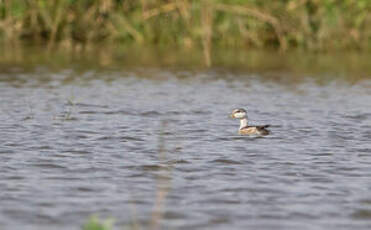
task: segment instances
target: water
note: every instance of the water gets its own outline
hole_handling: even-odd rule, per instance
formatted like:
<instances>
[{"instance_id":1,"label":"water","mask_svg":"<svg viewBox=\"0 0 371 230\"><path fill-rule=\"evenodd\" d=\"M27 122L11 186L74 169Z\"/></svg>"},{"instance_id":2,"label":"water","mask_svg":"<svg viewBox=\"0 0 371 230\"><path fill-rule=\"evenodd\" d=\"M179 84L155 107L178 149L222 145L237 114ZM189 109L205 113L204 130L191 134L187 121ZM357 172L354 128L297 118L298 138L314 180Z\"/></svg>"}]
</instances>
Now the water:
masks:
<instances>
[{"instance_id":1,"label":"water","mask_svg":"<svg viewBox=\"0 0 371 230\"><path fill-rule=\"evenodd\" d=\"M169 229L371 229L371 82L366 80L352 84L344 80L319 82L310 77L295 81L285 75L277 80L252 74L217 71L168 71L159 69L120 71L87 71L79 73L67 69L62 71L11 72L0 74L0 229L79 229L93 213L103 218L114 218L117 229L133 226ZM271 124L272 135L263 138L238 136L238 122L227 117L235 107L247 108L250 122L254 124Z\"/></svg>"}]
</instances>

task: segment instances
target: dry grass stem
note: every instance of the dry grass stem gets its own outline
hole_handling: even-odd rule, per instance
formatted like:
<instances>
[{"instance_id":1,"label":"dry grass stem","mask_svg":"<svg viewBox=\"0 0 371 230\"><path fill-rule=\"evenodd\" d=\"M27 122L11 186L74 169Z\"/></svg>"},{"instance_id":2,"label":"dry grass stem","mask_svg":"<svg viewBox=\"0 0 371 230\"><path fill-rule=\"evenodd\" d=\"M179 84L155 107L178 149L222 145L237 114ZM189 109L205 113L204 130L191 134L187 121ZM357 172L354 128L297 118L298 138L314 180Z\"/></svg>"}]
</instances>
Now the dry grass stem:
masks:
<instances>
[{"instance_id":1,"label":"dry grass stem","mask_svg":"<svg viewBox=\"0 0 371 230\"><path fill-rule=\"evenodd\" d=\"M217 4L214 6L216 10L218 10L235 14L251 16L257 18L257 19L270 24L274 29L280 44L280 49L284 52L287 48L287 43L285 39L284 38L282 29L280 24L278 20L274 17L266 13L264 13L256 9L251 8L243 6L233 5L221 4Z\"/></svg>"}]
</instances>

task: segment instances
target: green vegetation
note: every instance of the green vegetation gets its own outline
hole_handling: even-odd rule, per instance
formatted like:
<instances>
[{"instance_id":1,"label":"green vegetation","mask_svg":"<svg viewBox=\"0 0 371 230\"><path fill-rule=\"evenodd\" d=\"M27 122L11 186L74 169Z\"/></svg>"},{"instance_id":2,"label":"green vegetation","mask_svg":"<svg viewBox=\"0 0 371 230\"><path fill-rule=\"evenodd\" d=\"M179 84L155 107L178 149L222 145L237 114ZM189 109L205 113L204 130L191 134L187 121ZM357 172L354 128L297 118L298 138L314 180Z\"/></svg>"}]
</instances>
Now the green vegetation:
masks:
<instances>
[{"instance_id":1,"label":"green vegetation","mask_svg":"<svg viewBox=\"0 0 371 230\"><path fill-rule=\"evenodd\" d=\"M145 43L157 45L172 44L184 46L191 46L212 41L221 45L232 46L278 47L284 50L291 47L301 47L312 49L353 48L370 47L371 39L371 0L346 0L342 1L332 0L268 0L264 1L250 0L236 0L232 1L222 0L171 0L58 0L54 1L44 0L0 0L0 24L1 38L6 41L21 40L36 42L65 42L86 43L104 41L112 41L126 43Z\"/></svg>"},{"instance_id":2,"label":"green vegetation","mask_svg":"<svg viewBox=\"0 0 371 230\"><path fill-rule=\"evenodd\" d=\"M193 48L197 49L202 48L205 62L210 64L211 59L210 55L213 47L241 48L266 48L284 51L292 49L299 49L315 51L354 50L370 50L371 44L371 0L267 0L263 1L253 0L102 0L0 0L0 39L2 44L16 43L39 44L46 44L50 48L57 46L68 48L84 47L93 44L107 43L125 45L155 46L160 47L170 46L187 49Z\"/></svg>"},{"instance_id":3,"label":"green vegetation","mask_svg":"<svg viewBox=\"0 0 371 230\"><path fill-rule=\"evenodd\" d=\"M92 217L86 224L85 223L82 229L85 230L111 230L113 225L113 222L110 220L103 221L103 222L96 217Z\"/></svg>"}]
</instances>

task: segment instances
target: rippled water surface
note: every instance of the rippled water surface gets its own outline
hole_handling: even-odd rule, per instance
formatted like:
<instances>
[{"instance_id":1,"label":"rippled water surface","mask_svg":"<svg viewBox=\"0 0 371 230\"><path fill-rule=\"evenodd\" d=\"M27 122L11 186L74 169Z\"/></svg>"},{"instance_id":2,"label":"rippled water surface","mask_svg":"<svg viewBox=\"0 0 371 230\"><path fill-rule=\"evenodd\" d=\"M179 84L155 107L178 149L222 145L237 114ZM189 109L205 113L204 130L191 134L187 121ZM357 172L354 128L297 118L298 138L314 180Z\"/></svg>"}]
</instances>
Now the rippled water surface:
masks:
<instances>
[{"instance_id":1,"label":"rippled water surface","mask_svg":"<svg viewBox=\"0 0 371 230\"><path fill-rule=\"evenodd\" d=\"M371 84L367 80L353 84L342 81L318 82L309 77L299 82L262 78L258 75L212 71L201 72L171 71L86 72L81 73L66 70L55 73L46 71L28 73L2 73L0 77L0 229L79 229L93 213L103 218L114 218L118 228L134 226L169 229L371 229ZM271 124L272 135L263 138L239 136L237 132L239 123L227 116L236 107L246 107L252 124Z\"/></svg>"}]
</instances>

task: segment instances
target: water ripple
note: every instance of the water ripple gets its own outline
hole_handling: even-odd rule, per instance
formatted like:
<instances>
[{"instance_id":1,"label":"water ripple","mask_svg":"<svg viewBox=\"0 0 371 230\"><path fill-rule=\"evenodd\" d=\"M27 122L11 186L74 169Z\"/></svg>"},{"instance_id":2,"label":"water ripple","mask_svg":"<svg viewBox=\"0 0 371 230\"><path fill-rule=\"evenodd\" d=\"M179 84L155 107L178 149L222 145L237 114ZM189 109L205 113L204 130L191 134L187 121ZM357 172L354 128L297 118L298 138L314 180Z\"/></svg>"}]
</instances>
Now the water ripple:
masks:
<instances>
[{"instance_id":1,"label":"water ripple","mask_svg":"<svg viewBox=\"0 0 371 230\"><path fill-rule=\"evenodd\" d=\"M261 81L257 76L229 73L227 78L216 77L206 71L193 77L156 80L138 78L134 73L125 78L119 73L101 73L103 79L110 78L109 82L97 79L89 73L81 74L79 84L58 84L49 79L51 86L38 85L37 81L30 83L26 74L9 83L0 84L0 167L0 228L9 229L75 229L93 214L115 218L118 224L127 226L135 220L143 227L150 227L153 216L161 216L161 229L340 229L368 229L371 206L371 154L370 91L364 88L339 84L318 85L310 81L292 85ZM239 122L227 117L235 107L247 107L251 124L271 124L272 135L265 137L238 136Z\"/></svg>"}]
</instances>

